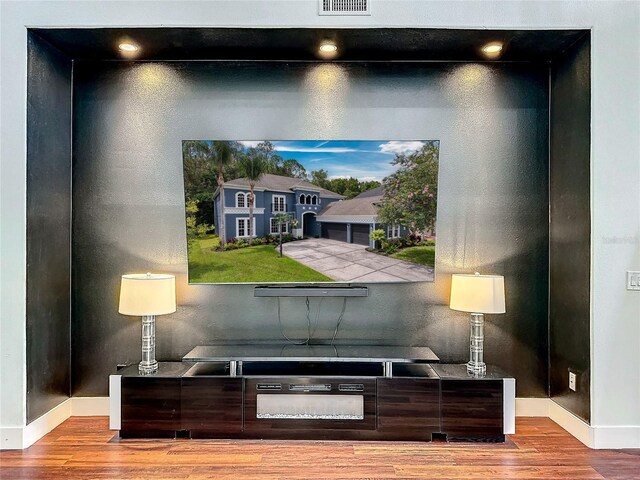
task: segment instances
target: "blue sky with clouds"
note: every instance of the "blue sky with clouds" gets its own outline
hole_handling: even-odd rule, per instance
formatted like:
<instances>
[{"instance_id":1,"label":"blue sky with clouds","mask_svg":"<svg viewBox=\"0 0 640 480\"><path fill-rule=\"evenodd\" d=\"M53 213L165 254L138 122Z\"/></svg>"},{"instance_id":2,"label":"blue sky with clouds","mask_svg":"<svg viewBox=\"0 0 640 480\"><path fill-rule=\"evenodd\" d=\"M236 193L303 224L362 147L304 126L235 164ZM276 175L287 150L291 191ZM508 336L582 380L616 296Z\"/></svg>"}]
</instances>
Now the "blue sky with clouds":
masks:
<instances>
[{"instance_id":1,"label":"blue sky with clouds","mask_svg":"<svg viewBox=\"0 0 640 480\"><path fill-rule=\"evenodd\" d=\"M271 141L280 156L286 159L295 159L301 163L309 173L314 170L324 169L329 172L329 178L348 177L354 177L362 181L367 180L375 180L380 181L386 176L393 172L395 168L391 163L397 153L410 153L422 147L424 141L306 141ZM239 141L247 148L257 145L260 141Z\"/></svg>"}]
</instances>

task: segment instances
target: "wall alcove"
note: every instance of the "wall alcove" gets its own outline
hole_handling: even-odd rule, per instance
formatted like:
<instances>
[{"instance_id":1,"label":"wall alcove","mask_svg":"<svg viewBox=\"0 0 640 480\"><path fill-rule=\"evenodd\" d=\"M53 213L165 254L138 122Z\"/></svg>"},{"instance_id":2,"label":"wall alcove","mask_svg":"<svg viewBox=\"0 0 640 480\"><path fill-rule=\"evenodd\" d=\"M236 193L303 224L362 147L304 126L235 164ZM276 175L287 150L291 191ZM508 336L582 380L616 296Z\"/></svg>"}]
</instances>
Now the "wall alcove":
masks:
<instances>
[{"instance_id":1,"label":"wall alcove","mask_svg":"<svg viewBox=\"0 0 640 480\"><path fill-rule=\"evenodd\" d=\"M124 272L156 270L175 273L178 278L179 312L158 321L158 359L174 361L197 344L242 340L263 341L280 339L273 300L252 297L252 286L191 286L187 284L180 140L191 138L340 138L437 138L441 140L441 172L437 277L433 284L374 285L369 298L349 300L341 341L404 345L428 345L445 361L463 361L468 355L468 318L447 308L450 273L477 271L503 274L508 280L508 312L487 322L486 359L516 376L519 397L552 397L575 414L589 421L589 216L590 35L584 30L511 31L410 29L302 29L136 28L130 29L30 29L28 54L27 223L27 410L29 423L69 396L106 396L108 374L120 363L136 362L139 351L139 323L117 314L118 277ZM282 301L285 326L294 335L304 329L304 301L291 299ZM330 63L316 58L317 44L328 37L340 44L340 56ZM331 330L340 305L325 301L318 337ZM493 62L482 57L480 47L491 40L505 43L504 56ZM122 58L116 45L127 38L142 46L136 58ZM566 388L569 367L579 373L580 389L576 394Z\"/></svg>"}]
</instances>

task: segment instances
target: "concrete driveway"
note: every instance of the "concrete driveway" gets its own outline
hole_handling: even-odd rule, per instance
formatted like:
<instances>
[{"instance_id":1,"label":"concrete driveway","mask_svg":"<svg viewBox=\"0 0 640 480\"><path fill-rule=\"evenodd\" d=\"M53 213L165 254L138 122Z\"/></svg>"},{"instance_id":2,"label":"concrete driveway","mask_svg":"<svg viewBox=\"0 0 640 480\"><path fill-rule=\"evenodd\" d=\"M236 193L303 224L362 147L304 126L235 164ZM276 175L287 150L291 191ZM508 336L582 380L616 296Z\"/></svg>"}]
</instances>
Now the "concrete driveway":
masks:
<instances>
[{"instance_id":1,"label":"concrete driveway","mask_svg":"<svg viewBox=\"0 0 640 480\"><path fill-rule=\"evenodd\" d=\"M434 269L366 251L365 246L326 239L306 239L283 244L283 254L337 281L348 282L397 282L434 281Z\"/></svg>"}]
</instances>

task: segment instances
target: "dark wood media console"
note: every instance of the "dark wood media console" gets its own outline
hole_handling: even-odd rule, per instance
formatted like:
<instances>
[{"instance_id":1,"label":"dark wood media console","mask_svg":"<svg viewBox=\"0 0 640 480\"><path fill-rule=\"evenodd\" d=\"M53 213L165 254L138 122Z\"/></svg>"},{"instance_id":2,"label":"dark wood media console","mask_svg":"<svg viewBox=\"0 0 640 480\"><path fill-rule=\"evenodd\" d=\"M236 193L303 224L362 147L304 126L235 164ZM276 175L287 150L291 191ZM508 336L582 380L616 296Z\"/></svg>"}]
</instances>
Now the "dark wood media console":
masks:
<instances>
[{"instance_id":1,"label":"dark wood media console","mask_svg":"<svg viewBox=\"0 0 640 480\"><path fill-rule=\"evenodd\" d=\"M515 421L515 380L497 369L489 368L485 378L473 378L466 373L466 366L411 362L397 363L383 369L378 359L319 360L296 357L294 361L269 359L242 361L241 372L231 372L232 366L216 357L216 361L161 363L157 374L140 376L136 366L126 367L110 377L111 413L111 428L119 431L122 438L154 437L320 439L430 441L435 433L450 440L504 441L505 433L513 433Z\"/></svg>"}]
</instances>

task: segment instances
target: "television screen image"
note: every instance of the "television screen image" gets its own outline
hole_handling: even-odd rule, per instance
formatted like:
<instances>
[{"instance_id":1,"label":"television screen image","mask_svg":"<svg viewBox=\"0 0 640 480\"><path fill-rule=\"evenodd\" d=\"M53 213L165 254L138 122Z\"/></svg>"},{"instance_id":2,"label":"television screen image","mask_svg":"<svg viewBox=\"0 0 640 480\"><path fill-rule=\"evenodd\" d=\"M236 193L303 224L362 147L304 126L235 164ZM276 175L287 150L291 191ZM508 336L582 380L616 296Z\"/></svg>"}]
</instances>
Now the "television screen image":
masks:
<instances>
[{"instance_id":1,"label":"television screen image","mask_svg":"<svg viewBox=\"0 0 640 480\"><path fill-rule=\"evenodd\" d=\"M257 141L185 140L182 144L189 282L193 284L222 283L378 283L435 281L435 268L439 140L389 141L319 140Z\"/></svg>"}]
</instances>

